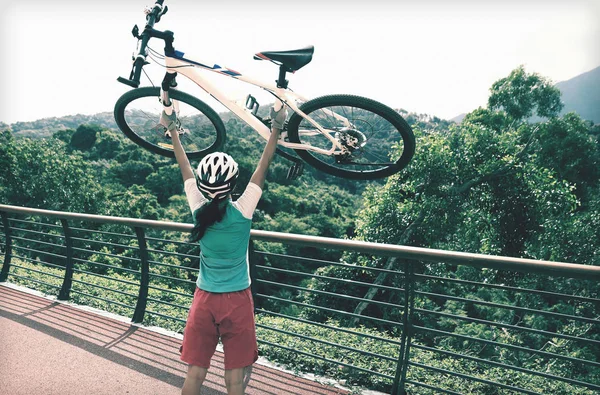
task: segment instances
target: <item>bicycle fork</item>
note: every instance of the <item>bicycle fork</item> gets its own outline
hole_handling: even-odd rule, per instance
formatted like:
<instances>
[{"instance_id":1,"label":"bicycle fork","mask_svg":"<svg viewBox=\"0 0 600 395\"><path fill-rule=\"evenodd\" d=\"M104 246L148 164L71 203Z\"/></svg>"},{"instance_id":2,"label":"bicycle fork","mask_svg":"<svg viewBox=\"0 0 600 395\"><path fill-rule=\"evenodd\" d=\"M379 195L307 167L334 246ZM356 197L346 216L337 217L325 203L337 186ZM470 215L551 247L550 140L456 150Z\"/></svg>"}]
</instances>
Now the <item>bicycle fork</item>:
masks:
<instances>
[{"instance_id":1,"label":"bicycle fork","mask_svg":"<svg viewBox=\"0 0 600 395\"><path fill-rule=\"evenodd\" d=\"M173 106L169 96L169 90L176 87L177 85L176 79L177 73L172 73L166 72L161 85L161 99L165 112L170 116L175 106ZM175 109L176 113L178 112L176 107Z\"/></svg>"}]
</instances>

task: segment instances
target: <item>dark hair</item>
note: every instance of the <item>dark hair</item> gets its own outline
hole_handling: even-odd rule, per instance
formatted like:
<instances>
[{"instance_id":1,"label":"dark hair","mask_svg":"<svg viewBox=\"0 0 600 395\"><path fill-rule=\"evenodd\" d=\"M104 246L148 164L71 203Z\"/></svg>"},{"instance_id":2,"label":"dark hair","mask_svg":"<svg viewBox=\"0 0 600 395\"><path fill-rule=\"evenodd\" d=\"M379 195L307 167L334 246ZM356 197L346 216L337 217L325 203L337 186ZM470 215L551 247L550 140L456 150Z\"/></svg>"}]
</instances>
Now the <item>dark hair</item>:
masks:
<instances>
[{"instance_id":1,"label":"dark hair","mask_svg":"<svg viewBox=\"0 0 600 395\"><path fill-rule=\"evenodd\" d=\"M226 209L226 204L220 204L225 201L225 199L214 199L205 204L195 211L195 216L194 220L195 224L191 232L190 242L196 242L202 239L208 227L222 220Z\"/></svg>"}]
</instances>

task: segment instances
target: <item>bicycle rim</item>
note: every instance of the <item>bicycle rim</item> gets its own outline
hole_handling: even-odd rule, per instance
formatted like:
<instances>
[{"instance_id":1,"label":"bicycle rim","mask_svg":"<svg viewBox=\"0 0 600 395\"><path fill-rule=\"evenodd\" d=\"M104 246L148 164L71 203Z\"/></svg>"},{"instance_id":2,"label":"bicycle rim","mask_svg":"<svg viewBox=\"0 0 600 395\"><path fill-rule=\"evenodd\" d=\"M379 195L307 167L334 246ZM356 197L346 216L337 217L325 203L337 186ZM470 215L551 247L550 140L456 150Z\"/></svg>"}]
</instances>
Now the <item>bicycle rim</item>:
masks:
<instances>
[{"instance_id":1,"label":"bicycle rim","mask_svg":"<svg viewBox=\"0 0 600 395\"><path fill-rule=\"evenodd\" d=\"M298 154L306 161L322 171L341 177L357 179L374 179L388 176L397 172L407 165L414 153L414 136L411 129L397 112L382 104L366 98L347 95L334 95L316 99L305 104L301 110L322 127L337 141L341 141L346 146L346 153L337 155L329 155L307 150L297 150ZM290 140L326 150L332 149L332 142L307 120L295 114L290 121Z\"/></svg>"},{"instance_id":2,"label":"bicycle rim","mask_svg":"<svg viewBox=\"0 0 600 395\"><path fill-rule=\"evenodd\" d=\"M120 98L115 108L115 114L118 125L128 137L141 146L153 152L170 157L174 156L173 147L169 138L165 137L166 128L159 123L163 107L159 96L161 91L157 88L141 88L127 93ZM171 94L171 98L178 109L178 127L185 132L179 136L188 157L193 158L199 158L222 147L225 137L225 128L217 114L209 107L198 99L184 93L173 90Z\"/></svg>"}]
</instances>

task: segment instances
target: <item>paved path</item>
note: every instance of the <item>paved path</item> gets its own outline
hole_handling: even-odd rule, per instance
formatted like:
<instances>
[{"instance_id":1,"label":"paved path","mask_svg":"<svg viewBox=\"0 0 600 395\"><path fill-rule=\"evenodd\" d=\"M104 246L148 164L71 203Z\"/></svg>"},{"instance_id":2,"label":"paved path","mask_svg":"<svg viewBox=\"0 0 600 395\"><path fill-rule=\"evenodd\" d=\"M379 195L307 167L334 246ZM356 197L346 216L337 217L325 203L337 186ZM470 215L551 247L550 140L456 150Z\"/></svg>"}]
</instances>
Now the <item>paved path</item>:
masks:
<instances>
[{"instance_id":1,"label":"paved path","mask_svg":"<svg viewBox=\"0 0 600 395\"><path fill-rule=\"evenodd\" d=\"M20 395L29 394L53 395L88 394L174 395L179 393L185 377L186 365L179 360L179 339L106 317L71 306L0 285L0 394ZM297 395L311 394L320 395L346 394L347 392L261 365L256 363L246 393L270 395L276 394ZM217 352L214 358L202 393L207 395L226 394L223 378L223 355Z\"/></svg>"}]
</instances>

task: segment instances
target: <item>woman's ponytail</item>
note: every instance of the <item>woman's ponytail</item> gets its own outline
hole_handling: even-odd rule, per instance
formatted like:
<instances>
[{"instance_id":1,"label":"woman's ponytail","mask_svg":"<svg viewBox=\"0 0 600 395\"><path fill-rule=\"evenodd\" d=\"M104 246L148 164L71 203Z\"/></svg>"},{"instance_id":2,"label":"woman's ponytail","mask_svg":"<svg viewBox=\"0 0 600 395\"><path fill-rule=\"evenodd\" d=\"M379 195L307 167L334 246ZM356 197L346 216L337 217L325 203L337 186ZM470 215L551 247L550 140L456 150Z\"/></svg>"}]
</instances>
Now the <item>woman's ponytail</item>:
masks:
<instances>
[{"instance_id":1,"label":"woman's ponytail","mask_svg":"<svg viewBox=\"0 0 600 395\"><path fill-rule=\"evenodd\" d=\"M194 226L191 232L190 242L197 242L203 237L207 228L212 225L222 220L226 209L226 205L220 203L224 201L223 199L218 199L216 198L205 204L195 211Z\"/></svg>"}]
</instances>

